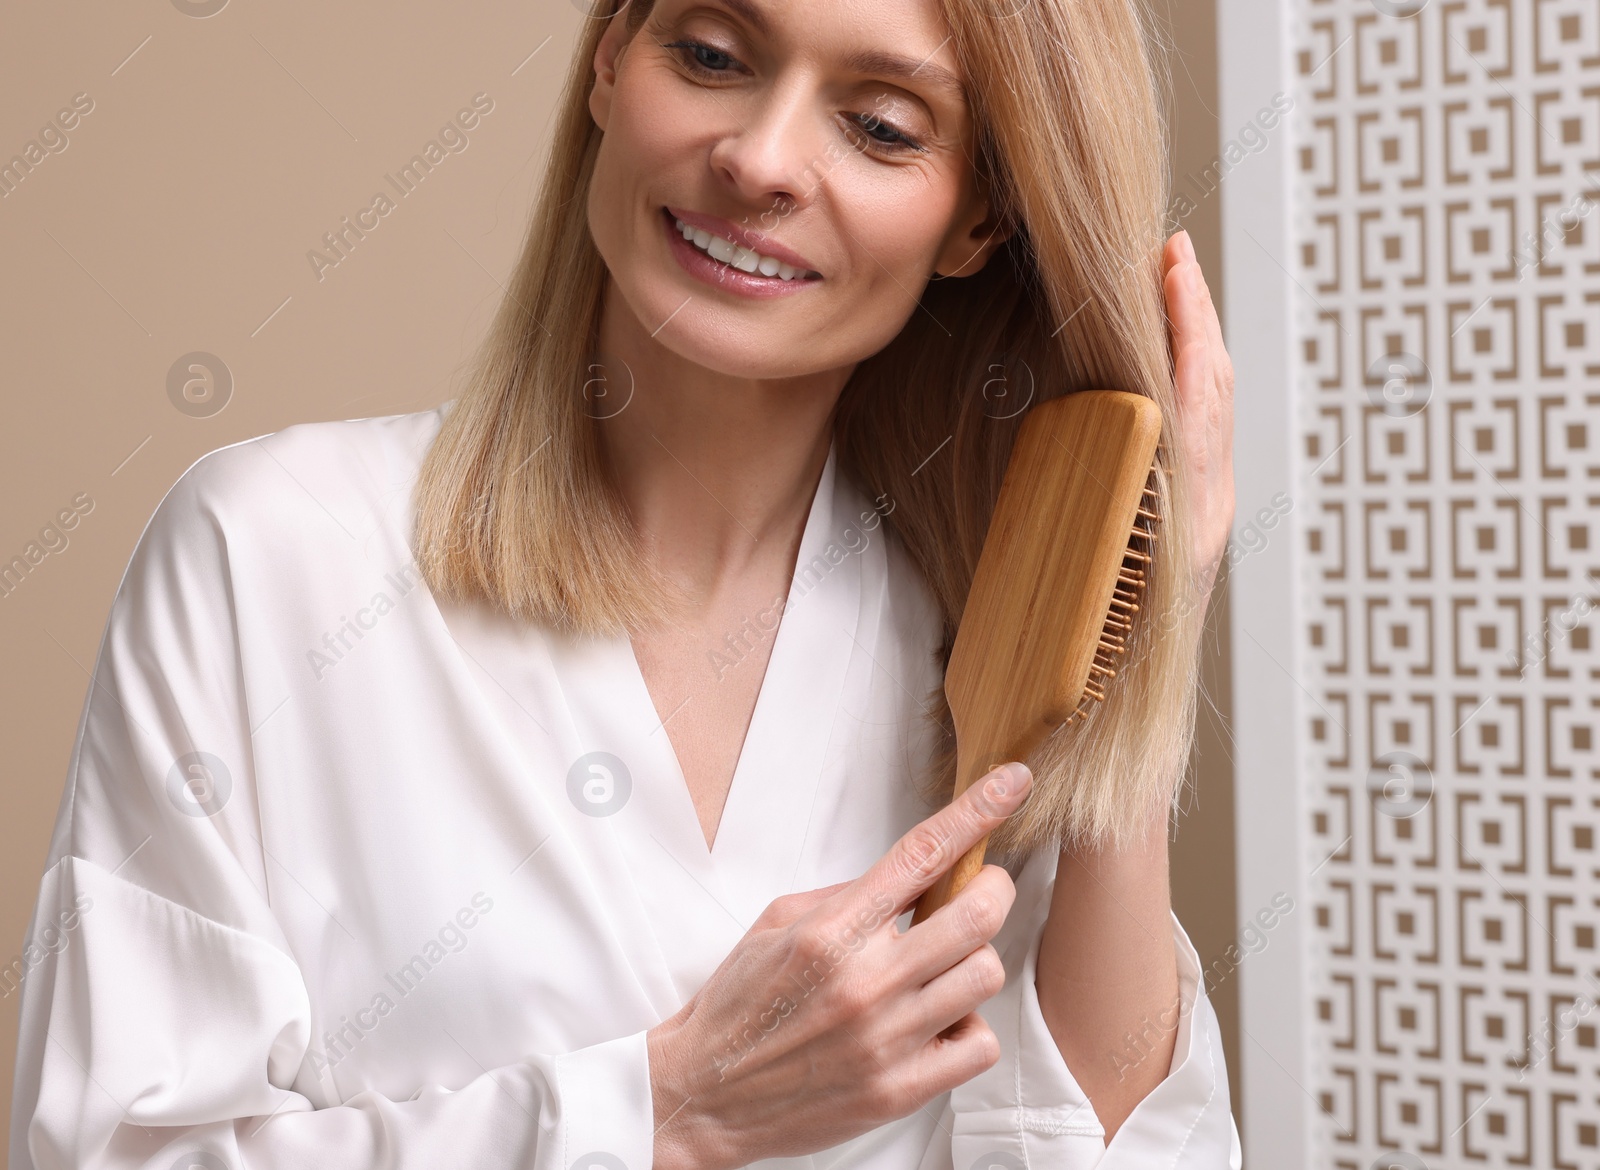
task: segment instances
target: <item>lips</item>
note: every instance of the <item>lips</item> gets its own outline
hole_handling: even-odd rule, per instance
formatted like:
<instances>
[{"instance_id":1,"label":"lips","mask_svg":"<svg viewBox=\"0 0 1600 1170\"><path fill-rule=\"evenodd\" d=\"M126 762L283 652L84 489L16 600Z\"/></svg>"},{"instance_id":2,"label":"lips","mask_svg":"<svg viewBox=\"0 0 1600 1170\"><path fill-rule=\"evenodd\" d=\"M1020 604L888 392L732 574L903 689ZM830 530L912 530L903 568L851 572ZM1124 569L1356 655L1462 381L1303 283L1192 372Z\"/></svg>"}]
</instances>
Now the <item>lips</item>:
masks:
<instances>
[{"instance_id":1,"label":"lips","mask_svg":"<svg viewBox=\"0 0 1600 1170\"><path fill-rule=\"evenodd\" d=\"M817 279L816 266L808 258L784 246L765 233L746 229L723 218L690 211L681 208L666 206L663 211L669 216L762 256L770 257L799 270L808 278Z\"/></svg>"},{"instance_id":2,"label":"lips","mask_svg":"<svg viewBox=\"0 0 1600 1170\"><path fill-rule=\"evenodd\" d=\"M823 278L798 254L755 236L754 232L743 232L725 220L692 213L684 216L673 208L661 208L661 227L667 235L667 248L684 272L710 288L744 298L765 299L789 295L818 286ZM703 224L709 222L723 229L715 233ZM746 244L760 241L758 249Z\"/></svg>"},{"instance_id":3,"label":"lips","mask_svg":"<svg viewBox=\"0 0 1600 1170\"><path fill-rule=\"evenodd\" d=\"M781 280L804 280L805 272L772 256L753 251L718 235L713 235L702 227L694 227L678 218L671 222L684 238L712 258L742 272L759 272L765 277L777 277Z\"/></svg>"}]
</instances>

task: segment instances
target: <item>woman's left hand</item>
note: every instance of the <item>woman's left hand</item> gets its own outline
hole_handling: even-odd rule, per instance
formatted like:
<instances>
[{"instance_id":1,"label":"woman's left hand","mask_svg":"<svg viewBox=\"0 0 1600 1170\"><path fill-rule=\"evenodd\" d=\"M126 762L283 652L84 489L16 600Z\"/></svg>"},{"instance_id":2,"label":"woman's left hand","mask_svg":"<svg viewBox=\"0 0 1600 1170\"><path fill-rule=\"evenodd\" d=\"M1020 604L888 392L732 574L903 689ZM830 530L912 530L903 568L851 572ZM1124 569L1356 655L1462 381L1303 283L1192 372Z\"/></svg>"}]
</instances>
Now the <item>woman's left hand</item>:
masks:
<instances>
[{"instance_id":1,"label":"woman's left hand","mask_svg":"<svg viewBox=\"0 0 1600 1170\"><path fill-rule=\"evenodd\" d=\"M1174 357L1178 413L1176 435L1181 447L1179 458L1188 471L1186 482L1195 565L1195 600L1202 613L1228 540L1235 508L1232 448L1234 371L1223 341L1219 319L1186 230L1169 237L1163 252L1164 289Z\"/></svg>"}]
</instances>

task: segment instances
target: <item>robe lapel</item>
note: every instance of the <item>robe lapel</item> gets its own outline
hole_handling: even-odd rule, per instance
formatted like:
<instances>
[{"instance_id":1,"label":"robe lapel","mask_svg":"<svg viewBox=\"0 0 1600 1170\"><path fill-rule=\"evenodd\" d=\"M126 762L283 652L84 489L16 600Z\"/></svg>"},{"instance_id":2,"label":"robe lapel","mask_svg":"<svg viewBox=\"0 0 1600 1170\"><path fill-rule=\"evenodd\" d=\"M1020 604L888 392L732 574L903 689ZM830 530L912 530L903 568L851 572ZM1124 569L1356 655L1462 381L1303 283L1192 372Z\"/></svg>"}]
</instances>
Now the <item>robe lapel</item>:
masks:
<instances>
[{"instance_id":1,"label":"robe lapel","mask_svg":"<svg viewBox=\"0 0 1600 1170\"><path fill-rule=\"evenodd\" d=\"M610 752L617 760L602 762L627 777L628 795L619 811L595 819L616 833L618 876L630 882L682 1002L691 997L748 928L750 919L740 917L706 851L703 836L681 771L626 636L604 639L550 638L552 653L578 736L586 750Z\"/></svg>"},{"instance_id":2,"label":"robe lapel","mask_svg":"<svg viewBox=\"0 0 1600 1170\"><path fill-rule=\"evenodd\" d=\"M729 906L747 922L754 920L771 900L795 889L840 708L852 657L864 651L856 642L862 608L863 556L881 555L878 545L850 538L861 535L861 520L855 513L858 496L838 477L836 448L831 448L807 519L787 599L711 855L715 870L721 875Z\"/></svg>"},{"instance_id":3,"label":"robe lapel","mask_svg":"<svg viewBox=\"0 0 1600 1170\"><path fill-rule=\"evenodd\" d=\"M594 816L592 803L574 803L570 781L574 765L599 750L625 758L638 754L614 725L619 670L604 661L603 646L581 643L515 621L484 606L446 603L439 609L486 707L526 760L526 779L548 810L537 830L540 839L519 869L521 880L555 888L574 885L593 892L594 905L604 907L603 920L590 924L624 959L658 1019L672 1015L685 999L672 957L659 943L660 907L640 895L653 884L640 879L631 856L638 848L627 828L631 799L612 816ZM654 815L635 806L632 817Z\"/></svg>"}]
</instances>

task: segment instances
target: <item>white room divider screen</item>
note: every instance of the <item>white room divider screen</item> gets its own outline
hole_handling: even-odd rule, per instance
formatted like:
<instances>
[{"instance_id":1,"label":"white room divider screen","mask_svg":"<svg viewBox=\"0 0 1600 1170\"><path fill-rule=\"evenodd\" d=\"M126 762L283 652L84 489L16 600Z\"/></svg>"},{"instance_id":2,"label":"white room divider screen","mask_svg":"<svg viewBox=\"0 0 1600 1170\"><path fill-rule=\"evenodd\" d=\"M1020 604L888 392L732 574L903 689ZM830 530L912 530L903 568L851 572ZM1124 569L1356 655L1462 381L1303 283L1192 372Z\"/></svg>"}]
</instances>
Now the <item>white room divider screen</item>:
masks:
<instances>
[{"instance_id":1,"label":"white room divider screen","mask_svg":"<svg viewBox=\"0 0 1600 1170\"><path fill-rule=\"evenodd\" d=\"M1241 963L1246 1164L1351 1168L1498 1165L1600 1169L1600 655L1590 611L1600 603L1600 214L1600 5L1594 0L1222 0L1222 130L1256 124L1213 178L1223 200L1228 330L1239 369L1240 527L1233 556L1241 923L1286 890L1297 906ZM1263 130L1256 113L1279 95L1291 109L1283 130Z\"/></svg>"}]
</instances>

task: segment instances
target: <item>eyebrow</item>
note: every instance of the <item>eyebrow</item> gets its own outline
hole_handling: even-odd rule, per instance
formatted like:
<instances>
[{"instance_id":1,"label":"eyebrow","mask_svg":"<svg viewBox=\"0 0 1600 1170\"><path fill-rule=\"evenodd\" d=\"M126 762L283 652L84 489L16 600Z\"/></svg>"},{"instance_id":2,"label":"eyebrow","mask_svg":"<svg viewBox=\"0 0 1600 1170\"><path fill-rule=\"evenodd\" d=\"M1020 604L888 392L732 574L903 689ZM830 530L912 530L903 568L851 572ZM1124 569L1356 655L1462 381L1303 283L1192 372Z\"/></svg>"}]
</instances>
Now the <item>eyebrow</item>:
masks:
<instances>
[{"instance_id":1,"label":"eyebrow","mask_svg":"<svg viewBox=\"0 0 1600 1170\"><path fill-rule=\"evenodd\" d=\"M910 81L925 81L954 100L964 103L966 99L965 87L957 75L930 60L916 61L910 58L877 50L861 50L846 57L846 66L856 72Z\"/></svg>"},{"instance_id":2,"label":"eyebrow","mask_svg":"<svg viewBox=\"0 0 1600 1170\"><path fill-rule=\"evenodd\" d=\"M846 67L855 72L914 82L920 80L943 92L948 97L962 103L967 101L966 89L960 78L950 70L927 59L920 61L880 50L860 50L849 55L845 60ZM720 0L724 5L747 21L756 31L764 35L770 35L771 27L766 15L754 0Z\"/></svg>"},{"instance_id":3,"label":"eyebrow","mask_svg":"<svg viewBox=\"0 0 1600 1170\"><path fill-rule=\"evenodd\" d=\"M770 34L770 25L764 12L751 0L721 0L724 4L743 18L759 32L766 36Z\"/></svg>"}]
</instances>

